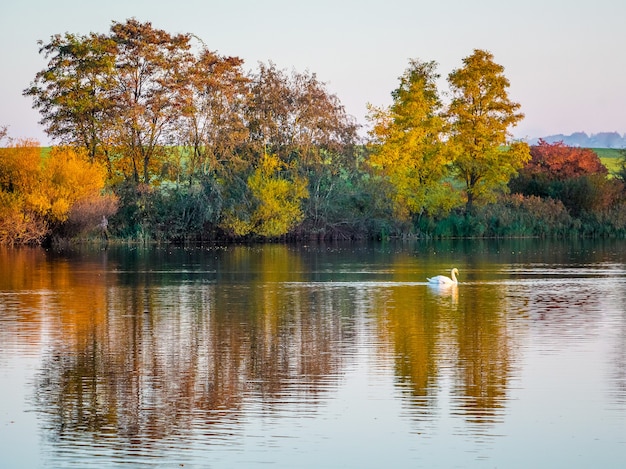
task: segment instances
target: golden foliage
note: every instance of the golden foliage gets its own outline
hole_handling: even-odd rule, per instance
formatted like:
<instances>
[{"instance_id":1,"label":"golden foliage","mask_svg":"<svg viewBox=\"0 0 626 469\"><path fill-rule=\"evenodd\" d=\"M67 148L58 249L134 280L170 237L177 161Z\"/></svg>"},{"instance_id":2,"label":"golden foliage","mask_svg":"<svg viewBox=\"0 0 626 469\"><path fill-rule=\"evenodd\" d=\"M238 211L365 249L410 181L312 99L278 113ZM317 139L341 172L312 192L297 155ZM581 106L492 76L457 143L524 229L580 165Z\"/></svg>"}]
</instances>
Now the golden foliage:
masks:
<instances>
[{"instance_id":1,"label":"golden foliage","mask_svg":"<svg viewBox=\"0 0 626 469\"><path fill-rule=\"evenodd\" d=\"M44 219L40 217L34 212L24 207L23 200L16 194L0 190L0 244L13 244L18 243L27 244L40 242L46 234L48 229Z\"/></svg>"},{"instance_id":2,"label":"golden foliage","mask_svg":"<svg viewBox=\"0 0 626 469\"><path fill-rule=\"evenodd\" d=\"M283 162L276 155L264 155L258 166L248 179L247 185L252 201L248 206L242 203L234 209L226 212L222 226L239 236L255 234L267 237L274 237L281 236L287 233L302 221L304 215L301 208L301 200L308 197L307 180L296 175L289 175Z\"/></svg>"},{"instance_id":3,"label":"golden foliage","mask_svg":"<svg viewBox=\"0 0 626 469\"><path fill-rule=\"evenodd\" d=\"M450 121L450 138L447 144L454 155L453 165L458 178L464 183L467 200L465 209L471 212L474 201L479 200L488 201L494 197L495 191L504 189L507 182L530 158L529 147L525 143L517 142L507 147L510 127L515 126L525 115L519 111L521 105L509 99L507 90L510 85L504 74L504 67L494 62L492 53L476 49L472 55L463 59L464 66L449 73L448 80L452 90L452 99L447 113Z\"/></svg>"},{"instance_id":4,"label":"golden foliage","mask_svg":"<svg viewBox=\"0 0 626 469\"><path fill-rule=\"evenodd\" d=\"M391 190L390 198L393 202L394 214L399 220L409 221L412 215L421 213L425 210L430 212L444 209L437 194L445 177L449 161L449 155L443 143L444 120L440 112L442 105L436 87L436 81L439 76L436 72L436 64L432 62L424 63L414 59L400 80L400 85L392 94L395 102L387 109L369 107L369 118L373 125L370 135L373 139L372 154L369 162L373 170L384 178Z\"/></svg>"},{"instance_id":5,"label":"golden foliage","mask_svg":"<svg viewBox=\"0 0 626 469\"><path fill-rule=\"evenodd\" d=\"M106 172L105 168L96 163L89 163L86 152L69 147L54 147L45 163L42 173L43 179L48 186L44 194L49 202L49 215L52 222L63 222L67 220L71 207L78 201L91 198L100 194L105 184Z\"/></svg>"},{"instance_id":6,"label":"golden foliage","mask_svg":"<svg viewBox=\"0 0 626 469\"><path fill-rule=\"evenodd\" d=\"M38 142L32 140L24 139L12 143L9 147L0 149L0 188L5 191L12 192L18 191L28 193L37 191L37 188L41 166L41 151Z\"/></svg>"},{"instance_id":7,"label":"golden foliage","mask_svg":"<svg viewBox=\"0 0 626 469\"><path fill-rule=\"evenodd\" d=\"M258 205L252 216L252 221L255 227L255 232L263 236L270 237L279 236L285 234L303 220L303 213L301 209L301 200L308 197L307 182L303 177L293 176L290 180L281 176L280 171L284 166L276 156L265 154L259 166L248 180L248 184L254 197L258 201Z\"/></svg>"},{"instance_id":8,"label":"golden foliage","mask_svg":"<svg viewBox=\"0 0 626 469\"><path fill-rule=\"evenodd\" d=\"M38 242L44 237L47 230L47 223L40 215L41 210L45 205L40 197L41 181L40 175L41 167L41 151L37 142L25 139L12 142L9 147L0 149L0 243L5 244Z\"/></svg>"},{"instance_id":9,"label":"golden foliage","mask_svg":"<svg viewBox=\"0 0 626 469\"><path fill-rule=\"evenodd\" d=\"M90 163L85 152L65 147L54 147L46 158L42 158L40 146L32 140L21 140L6 148L0 150L0 244L27 243L38 243L48 234L51 226L56 226L66 221L73 206L79 201L99 197L104 186L106 174L105 168L97 164Z\"/></svg>"}]
</instances>

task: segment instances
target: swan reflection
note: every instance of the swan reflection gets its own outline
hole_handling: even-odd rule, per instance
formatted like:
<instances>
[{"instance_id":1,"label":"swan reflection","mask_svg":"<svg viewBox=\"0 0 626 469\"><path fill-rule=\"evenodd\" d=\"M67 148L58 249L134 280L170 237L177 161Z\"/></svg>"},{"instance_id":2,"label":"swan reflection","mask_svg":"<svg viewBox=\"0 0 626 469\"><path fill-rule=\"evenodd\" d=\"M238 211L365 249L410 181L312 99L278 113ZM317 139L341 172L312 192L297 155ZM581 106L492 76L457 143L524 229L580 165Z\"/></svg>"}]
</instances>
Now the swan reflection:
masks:
<instances>
[{"instance_id":1,"label":"swan reflection","mask_svg":"<svg viewBox=\"0 0 626 469\"><path fill-rule=\"evenodd\" d=\"M446 284L428 283L428 291L432 294L440 298L449 300L452 304L456 305L458 302L458 284L454 283Z\"/></svg>"}]
</instances>

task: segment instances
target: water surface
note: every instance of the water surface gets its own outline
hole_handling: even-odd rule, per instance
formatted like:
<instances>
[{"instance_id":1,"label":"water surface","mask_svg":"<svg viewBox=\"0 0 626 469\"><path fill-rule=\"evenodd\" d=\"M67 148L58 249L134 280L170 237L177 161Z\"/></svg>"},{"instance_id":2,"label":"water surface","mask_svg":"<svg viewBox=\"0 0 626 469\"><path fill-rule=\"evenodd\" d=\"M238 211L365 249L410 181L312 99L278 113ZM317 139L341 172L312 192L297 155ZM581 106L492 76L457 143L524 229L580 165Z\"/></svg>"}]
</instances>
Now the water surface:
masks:
<instances>
[{"instance_id":1,"label":"water surface","mask_svg":"<svg viewBox=\"0 0 626 469\"><path fill-rule=\"evenodd\" d=\"M115 248L58 253L35 249L0 250L0 468L192 467L197 468L448 467L623 467L626 460L626 253L626 243L616 241L559 243L534 240L356 245L236 246L189 249L145 249ZM425 282L427 276L446 273L458 266L461 283L454 289L434 289Z\"/></svg>"}]
</instances>

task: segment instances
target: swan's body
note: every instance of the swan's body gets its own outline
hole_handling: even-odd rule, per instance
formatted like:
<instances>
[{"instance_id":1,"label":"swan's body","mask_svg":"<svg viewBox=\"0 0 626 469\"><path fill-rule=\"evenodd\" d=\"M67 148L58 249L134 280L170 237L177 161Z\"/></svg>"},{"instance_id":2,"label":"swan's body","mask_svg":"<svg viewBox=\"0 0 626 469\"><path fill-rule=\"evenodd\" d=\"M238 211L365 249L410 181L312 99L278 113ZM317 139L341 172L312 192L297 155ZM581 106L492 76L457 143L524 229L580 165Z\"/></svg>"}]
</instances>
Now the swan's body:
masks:
<instances>
[{"instance_id":1,"label":"swan's body","mask_svg":"<svg viewBox=\"0 0 626 469\"><path fill-rule=\"evenodd\" d=\"M451 271L451 278L443 275L439 275L431 278L426 278L430 284L441 285L445 286L446 285L457 285L458 283L456 276L459 273L457 268L453 268Z\"/></svg>"}]
</instances>

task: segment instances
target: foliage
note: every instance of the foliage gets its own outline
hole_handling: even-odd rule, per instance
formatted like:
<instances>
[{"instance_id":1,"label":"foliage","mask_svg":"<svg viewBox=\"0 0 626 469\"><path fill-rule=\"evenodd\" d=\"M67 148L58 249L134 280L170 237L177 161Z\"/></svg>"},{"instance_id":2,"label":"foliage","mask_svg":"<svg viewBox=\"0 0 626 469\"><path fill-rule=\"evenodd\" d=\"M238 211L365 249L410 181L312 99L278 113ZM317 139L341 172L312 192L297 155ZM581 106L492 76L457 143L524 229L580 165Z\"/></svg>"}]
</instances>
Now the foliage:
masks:
<instances>
[{"instance_id":1,"label":"foliage","mask_svg":"<svg viewBox=\"0 0 626 469\"><path fill-rule=\"evenodd\" d=\"M450 103L445 104L437 87L436 63L412 60L400 79L389 108L370 107L370 142L362 146L355 120L315 73L285 72L269 61L245 72L242 59L211 51L191 33L172 34L133 19L113 23L107 34L57 34L39 48L48 63L24 92L40 112L42 125L57 145L43 159L33 142L21 142L0 152L0 238L5 242L39 242L52 234L66 236L91 233L106 226L115 237L176 242L248 237L309 236L343 238L406 236L464 236L561 235L565 226L596 235L600 221L623 210L625 162L611 180L587 152L540 144L524 173L511 180L532 156L526 143L510 141L509 129L521 120L520 106L508 98L509 82L489 51L476 50L463 60L463 66L448 75ZM6 138L7 129L0 126L0 139ZM508 188L523 195L505 196ZM620 233L619 223L606 232ZM533 210L540 215L535 222L530 218Z\"/></svg>"},{"instance_id":2,"label":"foliage","mask_svg":"<svg viewBox=\"0 0 626 469\"><path fill-rule=\"evenodd\" d=\"M540 140L538 145L531 147L532 158L520 172L517 177L510 181L510 187L512 191L522 194L553 198L562 202L572 215L577 217L584 213L604 211L618 202L624 185L618 181L606 178L608 171L594 151L565 145L561 142L550 144Z\"/></svg>"},{"instance_id":3,"label":"foliage","mask_svg":"<svg viewBox=\"0 0 626 469\"><path fill-rule=\"evenodd\" d=\"M437 91L436 81L440 76L435 72L437 63L412 60L408 69L400 79L400 86L392 93L393 103L388 109L370 108L370 120L374 123L370 134L373 140L372 149L373 153L369 161L373 171L383 177L389 184L395 217L401 220L410 220L413 215L441 208L441 199L437 197L442 180L447 173L449 160L443 142L444 120L441 114L442 104Z\"/></svg>"},{"instance_id":4,"label":"foliage","mask_svg":"<svg viewBox=\"0 0 626 469\"><path fill-rule=\"evenodd\" d=\"M115 65L115 43L105 36L93 33L83 36L67 33L63 35L54 35L46 45L39 41L40 53L49 61L47 67L36 74L34 82L24 91L25 95L33 98L33 107L39 110L42 117L41 121L48 135L63 144L83 147L88 153L92 162L106 157L106 149L110 143L108 139L110 133L107 129L115 114L115 103L110 97L115 85L114 79Z\"/></svg>"},{"instance_id":5,"label":"foliage","mask_svg":"<svg viewBox=\"0 0 626 469\"><path fill-rule=\"evenodd\" d=\"M248 96L247 86L249 82L242 69L243 60L237 57L223 57L212 51L204 50L200 53L195 65L188 70L187 84L182 91L183 104L180 122L176 129L177 139L189 152L184 173L191 185L195 179L203 179L215 172L226 172L228 166L238 168L246 164L242 161L239 149L250 136L243 118L243 110Z\"/></svg>"},{"instance_id":6,"label":"foliage","mask_svg":"<svg viewBox=\"0 0 626 469\"><path fill-rule=\"evenodd\" d=\"M29 140L21 140L16 142L10 141L10 147L0 149L0 244L40 243L48 232L48 225L42 213L48 208L45 200L40 191L40 179L41 169L40 150L36 141Z\"/></svg>"},{"instance_id":7,"label":"foliage","mask_svg":"<svg viewBox=\"0 0 626 469\"><path fill-rule=\"evenodd\" d=\"M48 233L48 227L44 219L26 206L22 198L17 194L0 190L0 244L39 244Z\"/></svg>"},{"instance_id":8,"label":"foliage","mask_svg":"<svg viewBox=\"0 0 626 469\"><path fill-rule=\"evenodd\" d=\"M552 180L564 180L584 175L595 174L607 174L607 169L601 162L597 154L591 149L567 146L562 142L548 143L540 139L538 145L532 146L530 150L531 158L522 169L525 176L545 175L546 178Z\"/></svg>"},{"instance_id":9,"label":"foliage","mask_svg":"<svg viewBox=\"0 0 626 469\"><path fill-rule=\"evenodd\" d=\"M56 141L87 149L92 161L105 161L108 172L108 184L120 197L121 209L113 223L118 233L147 239L163 233L153 215L181 204L173 202L179 193L200 194L203 184L210 180L215 192L233 200L224 200L225 213L208 217L213 229L223 219L243 223L257 208L259 197L251 195L248 178L268 152L276 156L291 173L289 181L299 187L301 181L319 181L316 174L329 170L332 178L354 167L354 150L357 139L357 126L336 97L311 73L286 73L273 65L259 64L258 70L247 74L242 69L243 61L236 57L224 57L204 47L192 47L193 34L171 34L134 19L114 23L107 34L53 36L49 43L41 45L40 52L49 62L23 93L33 98L34 107L39 110L47 133ZM278 230L261 228L270 222L248 221L256 225L236 229L240 233L258 229L270 233ZM318 184L314 204L330 195L319 190L333 187ZM166 188L185 182L190 188L172 191Z\"/></svg>"},{"instance_id":10,"label":"foliage","mask_svg":"<svg viewBox=\"0 0 626 469\"><path fill-rule=\"evenodd\" d=\"M370 117L374 125L371 131L373 156L369 159L372 171L384 178L387 195L393 200L394 215L396 219L407 220L424 215L429 219L443 217L461 203L459 189L463 187L467 214L471 214L476 201L493 202L498 194L506 192L508 182L530 157L528 146L522 142L508 142L509 128L524 117L519 111L520 105L509 100L507 93L509 83L503 73L503 67L493 62L493 56L485 51L475 50L474 54L464 59L464 67L454 71L447 77L453 97L445 110L436 89L435 62L424 63L414 60L400 79L400 86L392 94L394 102L388 109L370 108Z\"/></svg>"},{"instance_id":11,"label":"foliage","mask_svg":"<svg viewBox=\"0 0 626 469\"><path fill-rule=\"evenodd\" d=\"M448 79L452 94L452 99L448 109L448 115L450 128L449 147L454 155L453 166L456 175L464 184L467 199L466 212L471 213L474 202L481 199L490 200L498 190L504 190L509 179L530 157L528 147L525 143L518 142L508 145L509 127L513 126L523 118L523 114L519 112L520 105L511 101L506 93L510 83L503 73L504 68L494 62L492 54L482 50L475 50L472 55L463 59L464 66L449 74Z\"/></svg>"},{"instance_id":12,"label":"foliage","mask_svg":"<svg viewBox=\"0 0 626 469\"><path fill-rule=\"evenodd\" d=\"M301 201L309 195L306 188L307 181L296 175L288 175L284 164L274 155L264 155L258 166L248 178L247 185L250 203L243 209L239 206L239 214L235 210L227 211L223 224L224 228L231 231L238 236L244 236L250 234L271 238L281 236L287 233L303 220L303 214L301 208Z\"/></svg>"},{"instance_id":13,"label":"foliage","mask_svg":"<svg viewBox=\"0 0 626 469\"><path fill-rule=\"evenodd\" d=\"M533 196L524 196L517 194L504 196L499 203L486 206L480 210L479 215L486 223L489 228L486 234L490 236L500 237L513 236L563 236L568 235L575 222L561 202L550 198L541 198Z\"/></svg>"},{"instance_id":14,"label":"foliage","mask_svg":"<svg viewBox=\"0 0 626 469\"><path fill-rule=\"evenodd\" d=\"M163 145L169 143L167 134L173 130L180 116L180 110L183 104L181 96L182 86L186 81L186 71L194 65L193 56L189 53L191 36L187 34L172 35L162 30L153 28L151 23L141 23L131 18L124 23L113 22L110 38L116 44L116 68L114 98L117 115L114 125L116 130L116 144L125 151L120 155L122 159L128 159L133 172L129 175L136 182L150 183L153 176L158 174L160 163L167 159L168 152L163 151Z\"/></svg>"},{"instance_id":15,"label":"foliage","mask_svg":"<svg viewBox=\"0 0 626 469\"><path fill-rule=\"evenodd\" d=\"M100 195L105 183L105 169L97 163L89 163L85 155L86 151L80 151L67 147L54 147L44 163L41 176L43 185L42 195L46 198L46 202L49 206L48 213L48 220L53 223L62 223L67 220L71 209L76 202L88 200Z\"/></svg>"},{"instance_id":16,"label":"foliage","mask_svg":"<svg viewBox=\"0 0 626 469\"><path fill-rule=\"evenodd\" d=\"M47 68L36 74L34 82L23 93L34 98L34 105L42 114L41 122L50 136L60 142L86 148L92 160L103 158L107 163L110 177L120 177L148 183L158 174L168 155L163 146L171 143L170 135L179 119L183 105L181 90L186 82L185 71L192 69L193 57L189 54L191 34L170 35L165 31L153 28L150 22L142 23L130 18L125 23L113 22L109 35L93 34L82 36L70 34L52 36L49 43L41 46L40 51L49 61Z\"/></svg>"},{"instance_id":17,"label":"foliage","mask_svg":"<svg viewBox=\"0 0 626 469\"><path fill-rule=\"evenodd\" d=\"M248 124L251 151L260 157L268 153L274 154L287 164L297 158L300 168L304 171L324 165L324 154L330 153L339 156L344 148L355 144L357 127L353 118L346 113L338 98L327 91L324 83L320 82L315 74L293 72L290 76L270 62L269 64L260 63L258 71L250 76L249 98L245 111L245 119Z\"/></svg>"},{"instance_id":18,"label":"foliage","mask_svg":"<svg viewBox=\"0 0 626 469\"><path fill-rule=\"evenodd\" d=\"M425 219L421 221L421 227L424 232L436 237L559 237L568 236L576 226L576 220L572 218L562 202L552 199L533 196L523 196L519 194L502 195L496 203L479 206L472 214L465 214L454 212L448 216L437 220Z\"/></svg>"},{"instance_id":19,"label":"foliage","mask_svg":"<svg viewBox=\"0 0 626 469\"><path fill-rule=\"evenodd\" d=\"M623 200L605 210L598 212L587 212L581 215L580 219L581 225L578 231L580 236L591 237L626 237L626 202Z\"/></svg>"},{"instance_id":20,"label":"foliage","mask_svg":"<svg viewBox=\"0 0 626 469\"><path fill-rule=\"evenodd\" d=\"M602 212L616 204L623 190L623 185L618 181L607 179L604 175L596 174L591 174L565 180L552 186L556 197L561 200L574 216L579 216L585 213L598 212Z\"/></svg>"},{"instance_id":21,"label":"foliage","mask_svg":"<svg viewBox=\"0 0 626 469\"><path fill-rule=\"evenodd\" d=\"M67 222L73 208L78 204L85 206L98 203L104 186L105 170L101 165L89 162L86 152L66 147L55 147L45 160L41 160L39 144L33 141L23 140L11 144L11 147L0 149L0 198L2 202L0 212L0 242L5 244L26 243L39 243L55 229L59 229ZM103 213L110 214L111 208Z\"/></svg>"},{"instance_id":22,"label":"foliage","mask_svg":"<svg viewBox=\"0 0 626 469\"><path fill-rule=\"evenodd\" d=\"M145 230L149 232L150 236L158 240L165 240L173 242L204 241L203 234L207 226L217 225L221 210L221 195L218 187L212 179L207 179L190 185L171 185L151 194L149 198Z\"/></svg>"},{"instance_id":23,"label":"foliage","mask_svg":"<svg viewBox=\"0 0 626 469\"><path fill-rule=\"evenodd\" d=\"M385 182L378 176L373 177L368 173L355 170L343 169L336 176L330 169L321 173L313 174L315 181L310 181L309 186L314 191L305 202L309 202L307 211L299 235L303 237L316 237L322 239L357 239L371 237L377 238L386 237L390 234L402 231L401 224L391 217L392 207L385 191Z\"/></svg>"}]
</instances>

